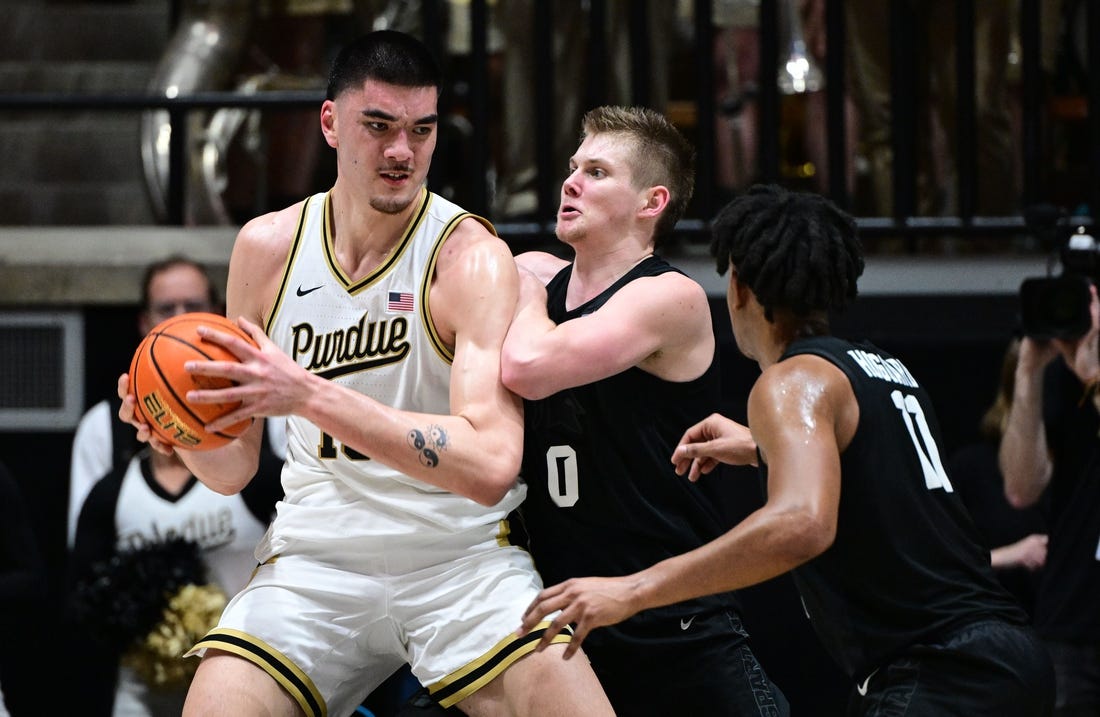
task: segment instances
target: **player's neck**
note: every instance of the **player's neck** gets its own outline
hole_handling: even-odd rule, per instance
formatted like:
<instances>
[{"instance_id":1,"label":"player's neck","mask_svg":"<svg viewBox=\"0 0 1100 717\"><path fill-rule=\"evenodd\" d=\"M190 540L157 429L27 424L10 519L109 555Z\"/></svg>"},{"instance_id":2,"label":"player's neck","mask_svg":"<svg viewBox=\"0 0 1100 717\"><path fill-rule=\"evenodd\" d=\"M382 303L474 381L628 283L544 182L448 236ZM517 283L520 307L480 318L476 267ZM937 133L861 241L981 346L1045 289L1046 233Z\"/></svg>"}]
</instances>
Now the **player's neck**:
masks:
<instances>
[{"instance_id":1,"label":"player's neck","mask_svg":"<svg viewBox=\"0 0 1100 717\"><path fill-rule=\"evenodd\" d=\"M641 246L633 244L621 243L613 247L606 249L599 247L576 247L576 254L570 284L570 294L575 290L587 295L585 301L606 289L638 264L653 254L652 245Z\"/></svg>"},{"instance_id":2,"label":"player's neck","mask_svg":"<svg viewBox=\"0 0 1100 717\"><path fill-rule=\"evenodd\" d=\"M401 211L393 213L381 211L372 207L367 201L356 201L344 194L333 193L330 230L334 253L340 266L351 281L355 281L372 272L388 258L399 244L421 202L421 194Z\"/></svg>"},{"instance_id":3,"label":"player's neck","mask_svg":"<svg viewBox=\"0 0 1100 717\"><path fill-rule=\"evenodd\" d=\"M763 325L766 334L763 338L758 360L762 369L777 362L795 340L829 334L827 316L822 312L815 312L809 316L796 316L788 310L776 309L773 314L773 320Z\"/></svg>"}]
</instances>

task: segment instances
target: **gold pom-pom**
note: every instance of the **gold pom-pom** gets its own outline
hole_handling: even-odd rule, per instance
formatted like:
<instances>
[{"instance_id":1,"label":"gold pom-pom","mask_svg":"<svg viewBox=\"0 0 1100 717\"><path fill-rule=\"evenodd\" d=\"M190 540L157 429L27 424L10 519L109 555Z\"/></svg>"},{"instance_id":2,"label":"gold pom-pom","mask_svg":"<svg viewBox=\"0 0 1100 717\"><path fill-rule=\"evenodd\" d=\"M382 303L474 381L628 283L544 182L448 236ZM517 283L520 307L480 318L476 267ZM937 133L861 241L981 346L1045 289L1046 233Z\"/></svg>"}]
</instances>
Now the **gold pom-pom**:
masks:
<instances>
[{"instance_id":1,"label":"gold pom-pom","mask_svg":"<svg viewBox=\"0 0 1100 717\"><path fill-rule=\"evenodd\" d=\"M175 688L189 683L200 660L182 658L184 653L215 626L227 602L226 594L217 586L212 584L198 585L188 584L171 597L163 613L163 619L144 639L132 647L122 658L122 664L131 668L149 685L156 688Z\"/></svg>"}]
</instances>

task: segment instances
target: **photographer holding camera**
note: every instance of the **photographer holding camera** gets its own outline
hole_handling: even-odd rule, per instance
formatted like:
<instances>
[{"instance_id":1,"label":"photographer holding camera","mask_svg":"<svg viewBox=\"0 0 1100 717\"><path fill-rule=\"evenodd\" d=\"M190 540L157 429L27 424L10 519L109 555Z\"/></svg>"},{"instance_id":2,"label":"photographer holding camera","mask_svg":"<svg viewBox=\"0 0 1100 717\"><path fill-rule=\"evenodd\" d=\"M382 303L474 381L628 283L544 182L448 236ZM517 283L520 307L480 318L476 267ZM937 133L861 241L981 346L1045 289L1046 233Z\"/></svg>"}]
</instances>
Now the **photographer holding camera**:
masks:
<instances>
[{"instance_id":1,"label":"photographer holding camera","mask_svg":"<svg viewBox=\"0 0 1100 717\"><path fill-rule=\"evenodd\" d=\"M1037 630L1046 643L1055 666L1057 685L1055 716L1100 715L1100 435L1100 359L1097 352L1100 333L1100 301L1097 296L1097 252L1095 240L1081 228L1069 240L1062 254L1064 273L1061 277L1025 280L1021 293L1024 336L1015 375L1013 402L998 454L1008 500L1017 508L1033 505L1045 491L1049 491L1049 539L1047 560L1038 590L1034 619Z\"/></svg>"}]
</instances>

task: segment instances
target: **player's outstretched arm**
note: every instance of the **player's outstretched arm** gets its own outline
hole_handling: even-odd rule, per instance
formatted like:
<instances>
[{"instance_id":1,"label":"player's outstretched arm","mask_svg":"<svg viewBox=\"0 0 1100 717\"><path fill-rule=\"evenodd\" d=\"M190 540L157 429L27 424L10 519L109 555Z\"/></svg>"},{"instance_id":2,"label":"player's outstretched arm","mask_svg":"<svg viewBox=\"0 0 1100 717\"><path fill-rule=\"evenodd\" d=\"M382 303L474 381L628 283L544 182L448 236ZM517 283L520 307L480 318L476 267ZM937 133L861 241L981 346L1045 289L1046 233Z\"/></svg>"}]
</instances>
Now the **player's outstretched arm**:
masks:
<instances>
[{"instance_id":1,"label":"player's outstretched arm","mask_svg":"<svg viewBox=\"0 0 1100 717\"><path fill-rule=\"evenodd\" d=\"M798 356L780 370L763 373L750 395L749 418L769 466L767 503L722 536L694 550L667 559L634 574L614 578L592 577L571 579L543 590L527 609L518 632L527 633L554 611L561 610L539 643L540 650L567 624L575 625L575 636L566 654L571 654L592 629L622 620L642 610L757 584L790 570L824 552L835 538L840 489L839 435L851 436L859 414L852 414L855 399L845 375L814 356L810 366Z\"/></svg>"},{"instance_id":2,"label":"player's outstretched arm","mask_svg":"<svg viewBox=\"0 0 1100 717\"><path fill-rule=\"evenodd\" d=\"M757 465L756 443L747 427L719 414L715 413L686 430L670 457L677 475L686 475L690 481L695 482L703 475L709 473L720 463L735 465Z\"/></svg>"},{"instance_id":3,"label":"player's outstretched arm","mask_svg":"<svg viewBox=\"0 0 1100 717\"><path fill-rule=\"evenodd\" d=\"M657 276L642 278L629 283L597 310L557 325L547 315L545 290L540 280L528 272L521 275L520 304L505 341L502 362L505 385L528 400L540 399L565 389L594 382L637 366L667 380L684 381L696 378L708 368L713 357L714 341L707 299L701 287L685 275L671 272Z\"/></svg>"}]
</instances>

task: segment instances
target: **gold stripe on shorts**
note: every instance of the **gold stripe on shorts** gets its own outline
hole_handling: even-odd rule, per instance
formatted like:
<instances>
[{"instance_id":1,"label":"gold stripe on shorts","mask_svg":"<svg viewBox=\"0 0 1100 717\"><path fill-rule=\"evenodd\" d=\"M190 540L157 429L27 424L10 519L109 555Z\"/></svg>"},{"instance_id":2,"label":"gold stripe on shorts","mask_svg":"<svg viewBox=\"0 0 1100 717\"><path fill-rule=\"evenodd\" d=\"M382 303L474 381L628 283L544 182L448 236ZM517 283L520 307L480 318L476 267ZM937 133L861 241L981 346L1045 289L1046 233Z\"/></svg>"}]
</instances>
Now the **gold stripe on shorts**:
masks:
<instances>
[{"instance_id":1,"label":"gold stripe on shorts","mask_svg":"<svg viewBox=\"0 0 1100 717\"><path fill-rule=\"evenodd\" d=\"M429 691L435 700L443 707L451 707L483 687L500 674L515 661L533 651L550 625L550 621L544 621L529 633L521 637L511 635L499 642L483 656L428 687ZM552 644L567 643L572 640L572 630L568 626L551 640Z\"/></svg>"},{"instance_id":2,"label":"gold stripe on shorts","mask_svg":"<svg viewBox=\"0 0 1100 717\"><path fill-rule=\"evenodd\" d=\"M216 649L231 653L247 660L261 668L280 684L297 702L308 717L327 717L327 707L324 700L310 678L282 654L262 641L241 631L219 628L211 631L186 653L192 654L201 649Z\"/></svg>"}]
</instances>

